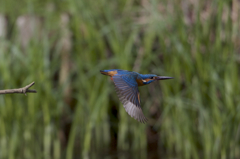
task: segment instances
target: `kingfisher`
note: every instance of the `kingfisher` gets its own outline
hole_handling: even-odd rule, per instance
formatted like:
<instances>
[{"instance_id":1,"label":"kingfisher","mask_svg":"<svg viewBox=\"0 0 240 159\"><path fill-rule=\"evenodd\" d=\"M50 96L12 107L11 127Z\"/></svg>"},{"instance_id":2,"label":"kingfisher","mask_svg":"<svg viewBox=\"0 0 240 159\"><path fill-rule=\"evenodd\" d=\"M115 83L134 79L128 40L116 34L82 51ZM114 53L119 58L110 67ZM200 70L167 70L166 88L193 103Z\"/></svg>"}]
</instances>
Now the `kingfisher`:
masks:
<instances>
[{"instance_id":1,"label":"kingfisher","mask_svg":"<svg viewBox=\"0 0 240 159\"><path fill-rule=\"evenodd\" d=\"M115 69L111 69L109 70L100 70L101 74L110 76L112 81L113 81L117 94L127 113L132 117L142 123L146 123L147 119L144 115L141 108L140 101L140 94L138 88L138 86L143 86L151 83L158 80L163 80L172 79L172 77L162 76L158 76L154 74L142 74L135 72L125 70Z\"/></svg>"}]
</instances>

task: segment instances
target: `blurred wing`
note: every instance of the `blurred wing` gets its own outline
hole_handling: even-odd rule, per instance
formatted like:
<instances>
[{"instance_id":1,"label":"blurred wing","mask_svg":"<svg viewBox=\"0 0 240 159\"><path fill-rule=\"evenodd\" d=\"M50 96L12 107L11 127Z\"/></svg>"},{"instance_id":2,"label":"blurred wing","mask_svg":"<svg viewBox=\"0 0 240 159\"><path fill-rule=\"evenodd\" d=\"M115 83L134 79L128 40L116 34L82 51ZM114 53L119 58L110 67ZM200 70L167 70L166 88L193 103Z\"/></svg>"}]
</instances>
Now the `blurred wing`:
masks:
<instances>
[{"instance_id":1,"label":"blurred wing","mask_svg":"<svg viewBox=\"0 0 240 159\"><path fill-rule=\"evenodd\" d=\"M122 75L124 76L118 75L112 76L118 96L124 107L126 111L130 116L139 121L143 123L144 123L148 120L147 119L144 115L140 106L140 98L138 89L138 85L135 78L133 76L129 75Z\"/></svg>"}]
</instances>

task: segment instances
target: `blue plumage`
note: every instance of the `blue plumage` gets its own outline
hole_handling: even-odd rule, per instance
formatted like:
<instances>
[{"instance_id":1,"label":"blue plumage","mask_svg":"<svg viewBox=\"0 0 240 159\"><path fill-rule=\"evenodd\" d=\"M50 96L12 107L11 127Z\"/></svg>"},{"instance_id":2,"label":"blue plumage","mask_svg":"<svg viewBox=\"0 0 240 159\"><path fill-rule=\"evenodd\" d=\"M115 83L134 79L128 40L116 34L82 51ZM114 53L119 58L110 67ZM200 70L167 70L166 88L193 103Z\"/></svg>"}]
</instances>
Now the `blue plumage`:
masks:
<instances>
[{"instance_id":1,"label":"blue plumage","mask_svg":"<svg viewBox=\"0 0 240 159\"><path fill-rule=\"evenodd\" d=\"M127 113L132 117L141 122L145 123L147 120L142 111L140 104L140 96L138 88L138 86L142 86L153 82L157 80L171 79L172 77L159 76L152 74L140 74L136 72L127 71L125 70L116 69L113 69L109 70L102 70L100 71L102 74L110 76L114 83L118 96L124 107Z\"/></svg>"}]
</instances>

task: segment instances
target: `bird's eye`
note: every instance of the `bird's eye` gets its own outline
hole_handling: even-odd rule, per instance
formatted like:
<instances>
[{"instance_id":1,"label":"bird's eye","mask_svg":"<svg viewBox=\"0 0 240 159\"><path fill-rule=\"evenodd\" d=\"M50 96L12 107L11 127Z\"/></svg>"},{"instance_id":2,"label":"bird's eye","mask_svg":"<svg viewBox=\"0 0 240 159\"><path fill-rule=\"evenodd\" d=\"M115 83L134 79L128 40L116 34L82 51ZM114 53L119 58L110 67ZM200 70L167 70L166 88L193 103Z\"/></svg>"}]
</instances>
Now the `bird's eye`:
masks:
<instances>
[{"instance_id":1,"label":"bird's eye","mask_svg":"<svg viewBox=\"0 0 240 159\"><path fill-rule=\"evenodd\" d=\"M154 79L154 77L150 77L150 79Z\"/></svg>"}]
</instances>

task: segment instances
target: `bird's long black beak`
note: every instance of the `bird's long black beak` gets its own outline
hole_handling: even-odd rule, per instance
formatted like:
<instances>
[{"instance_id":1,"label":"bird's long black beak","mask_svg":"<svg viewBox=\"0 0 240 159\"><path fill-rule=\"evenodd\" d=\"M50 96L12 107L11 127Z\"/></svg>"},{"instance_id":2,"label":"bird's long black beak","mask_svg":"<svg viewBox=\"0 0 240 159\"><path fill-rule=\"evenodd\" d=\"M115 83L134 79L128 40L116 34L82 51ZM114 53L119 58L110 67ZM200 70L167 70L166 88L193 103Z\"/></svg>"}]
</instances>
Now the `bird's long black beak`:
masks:
<instances>
[{"instance_id":1,"label":"bird's long black beak","mask_svg":"<svg viewBox=\"0 0 240 159\"><path fill-rule=\"evenodd\" d=\"M154 79L158 80L162 80L173 79L173 77L163 76L158 76Z\"/></svg>"}]
</instances>

